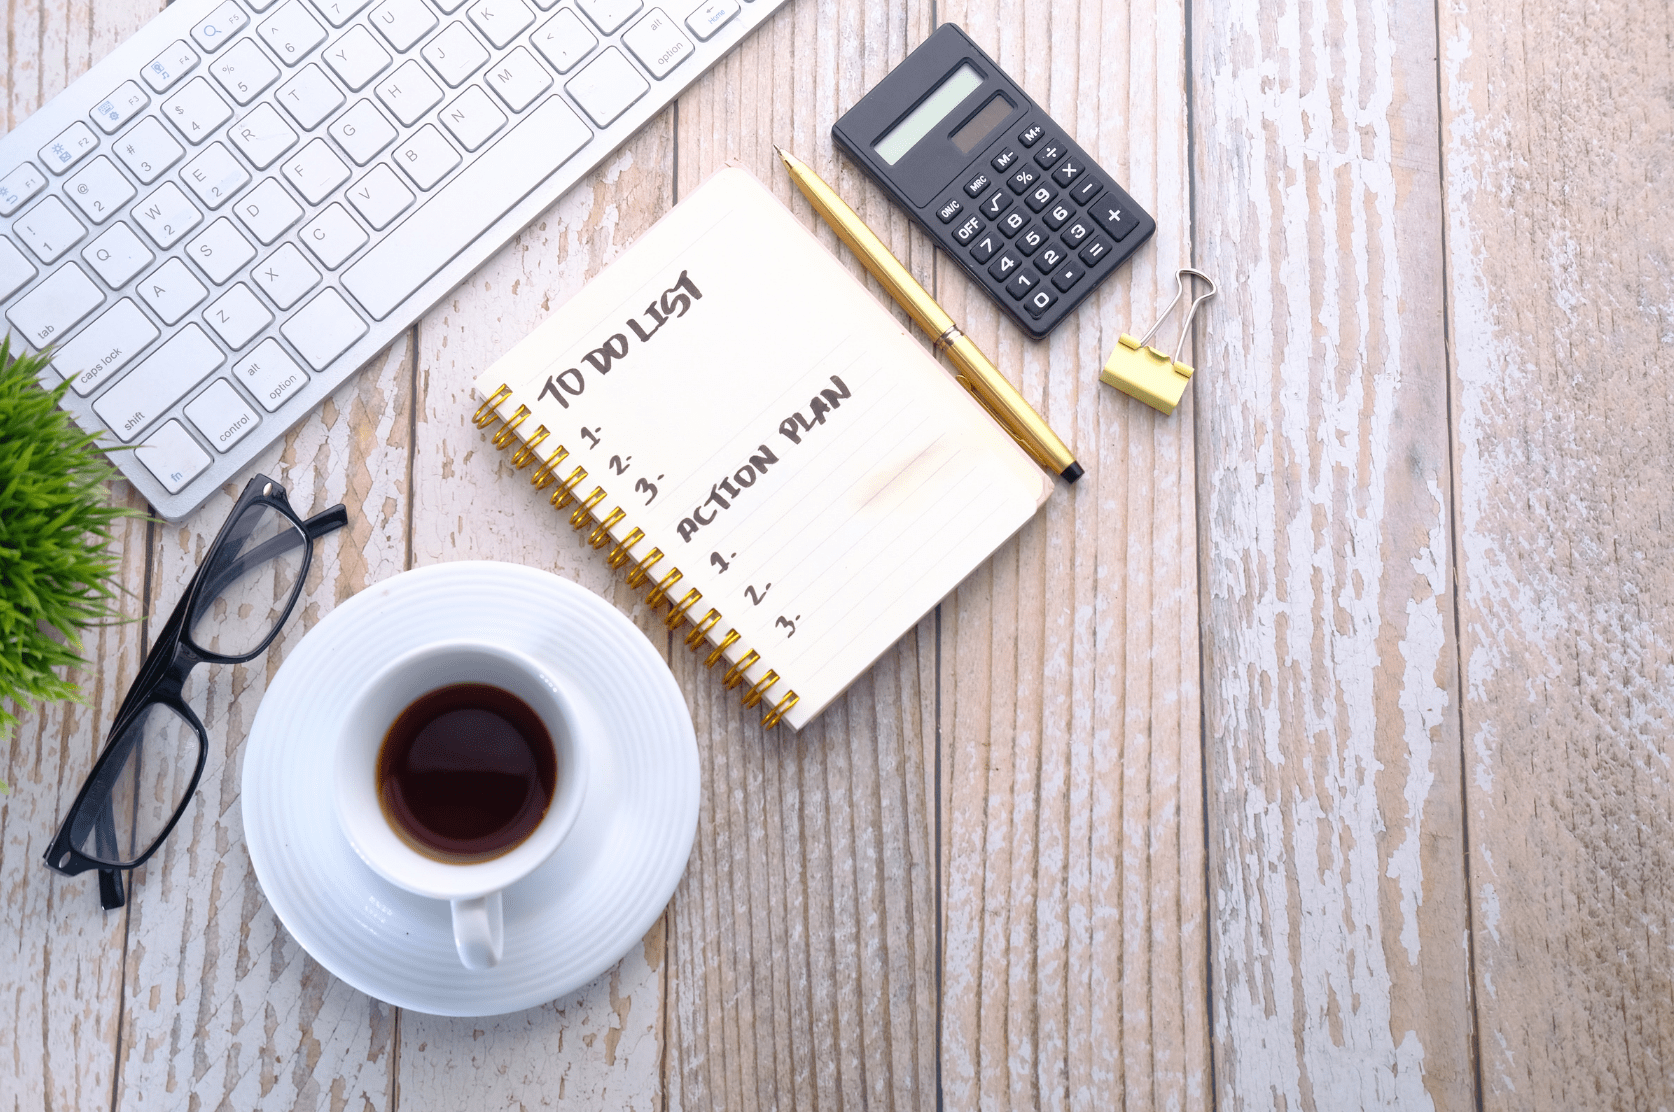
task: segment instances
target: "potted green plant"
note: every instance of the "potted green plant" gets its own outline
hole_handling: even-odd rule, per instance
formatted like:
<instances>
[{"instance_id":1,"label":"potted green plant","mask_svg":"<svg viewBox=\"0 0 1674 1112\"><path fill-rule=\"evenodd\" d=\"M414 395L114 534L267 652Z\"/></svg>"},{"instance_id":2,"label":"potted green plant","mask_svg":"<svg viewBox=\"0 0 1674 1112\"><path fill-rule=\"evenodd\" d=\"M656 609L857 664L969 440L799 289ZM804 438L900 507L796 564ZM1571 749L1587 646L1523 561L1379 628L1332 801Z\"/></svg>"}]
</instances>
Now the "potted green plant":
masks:
<instances>
[{"instance_id":1,"label":"potted green plant","mask_svg":"<svg viewBox=\"0 0 1674 1112\"><path fill-rule=\"evenodd\" d=\"M79 698L77 687L61 672L82 661L80 632L92 624L116 619L114 573L118 556L111 546L113 523L136 512L110 503L108 480L116 474L92 435L79 430L58 404L69 382L45 390L39 384L51 356L12 353L10 339L0 341L0 739L17 723L14 705Z\"/></svg>"}]
</instances>

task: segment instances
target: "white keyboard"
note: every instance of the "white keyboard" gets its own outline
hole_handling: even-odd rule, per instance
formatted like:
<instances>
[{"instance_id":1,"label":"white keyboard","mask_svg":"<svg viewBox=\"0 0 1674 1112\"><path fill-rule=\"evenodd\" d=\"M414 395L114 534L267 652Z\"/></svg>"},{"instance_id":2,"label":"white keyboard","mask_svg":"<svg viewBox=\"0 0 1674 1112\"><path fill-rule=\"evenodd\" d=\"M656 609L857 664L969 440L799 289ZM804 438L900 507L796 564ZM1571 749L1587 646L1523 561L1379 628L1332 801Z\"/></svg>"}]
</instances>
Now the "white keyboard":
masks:
<instances>
[{"instance_id":1,"label":"white keyboard","mask_svg":"<svg viewBox=\"0 0 1674 1112\"><path fill-rule=\"evenodd\" d=\"M785 0L179 0L0 142L0 309L15 349L54 347L57 376L73 380L64 402L82 427L137 450L112 453L113 460L165 518L183 518L610 153Z\"/></svg>"}]
</instances>

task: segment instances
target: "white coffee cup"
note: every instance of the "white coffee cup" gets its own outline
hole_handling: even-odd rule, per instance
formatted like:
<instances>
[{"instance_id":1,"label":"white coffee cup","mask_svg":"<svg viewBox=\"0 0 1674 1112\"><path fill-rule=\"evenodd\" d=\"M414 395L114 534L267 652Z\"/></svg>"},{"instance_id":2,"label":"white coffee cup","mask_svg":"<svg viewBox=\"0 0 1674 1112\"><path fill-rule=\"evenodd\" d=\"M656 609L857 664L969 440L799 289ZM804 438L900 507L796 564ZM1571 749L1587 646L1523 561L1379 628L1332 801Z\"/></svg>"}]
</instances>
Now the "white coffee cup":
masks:
<instances>
[{"instance_id":1,"label":"white coffee cup","mask_svg":"<svg viewBox=\"0 0 1674 1112\"><path fill-rule=\"evenodd\" d=\"M456 949L465 968L484 971L501 961L504 942L501 892L546 862L570 832L585 799L588 771L587 742L578 726L578 715L560 683L526 654L485 642L454 640L416 648L379 671L357 692L346 709L336 747L334 782L336 811L345 836L367 865L390 883L422 896L450 901ZM395 831L380 804L377 767L380 748L396 718L417 699L438 688L467 683L491 684L518 697L535 712L551 736L557 763L555 792L540 823L519 843L497 857L470 863L451 863L420 853Z\"/></svg>"}]
</instances>

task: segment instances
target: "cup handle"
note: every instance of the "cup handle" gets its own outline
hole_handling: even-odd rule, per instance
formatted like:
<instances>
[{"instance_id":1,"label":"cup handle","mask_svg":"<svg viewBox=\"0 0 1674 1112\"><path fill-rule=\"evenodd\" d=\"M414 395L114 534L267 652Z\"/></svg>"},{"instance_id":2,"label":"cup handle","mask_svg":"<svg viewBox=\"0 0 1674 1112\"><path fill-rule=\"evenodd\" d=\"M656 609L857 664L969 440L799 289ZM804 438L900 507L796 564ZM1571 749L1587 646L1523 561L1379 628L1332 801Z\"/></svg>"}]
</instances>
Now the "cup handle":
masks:
<instances>
[{"instance_id":1,"label":"cup handle","mask_svg":"<svg viewBox=\"0 0 1674 1112\"><path fill-rule=\"evenodd\" d=\"M496 891L485 896L469 899L458 899L451 901L453 932L459 958L466 968L475 971L487 970L498 964L503 954L503 913L501 893Z\"/></svg>"}]
</instances>

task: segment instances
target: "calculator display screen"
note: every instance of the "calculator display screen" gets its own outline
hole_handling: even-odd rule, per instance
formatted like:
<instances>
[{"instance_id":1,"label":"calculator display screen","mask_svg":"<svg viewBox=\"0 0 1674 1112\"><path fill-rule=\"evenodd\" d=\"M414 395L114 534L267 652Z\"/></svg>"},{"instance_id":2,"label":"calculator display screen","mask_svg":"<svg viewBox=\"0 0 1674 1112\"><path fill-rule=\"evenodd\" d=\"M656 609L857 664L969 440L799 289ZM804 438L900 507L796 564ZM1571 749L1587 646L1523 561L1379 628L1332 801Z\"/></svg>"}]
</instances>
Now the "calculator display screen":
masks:
<instances>
[{"instance_id":1,"label":"calculator display screen","mask_svg":"<svg viewBox=\"0 0 1674 1112\"><path fill-rule=\"evenodd\" d=\"M874 149L886 164L893 165L950 113L973 91L981 85L983 78L975 68L967 62L946 79L915 109L876 143Z\"/></svg>"},{"instance_id":2,"label":"calculator display screen","mask_svg":"<svg viewBox=\"0 0 1674 1112\"><path fill-rule=\"evenodd\" d=\"M996 93L979 112L952 134L951 141L964 154L968 154L991 135L1012 113L1013 107L1002 94Z\"/></svg>"}]
</instances>

